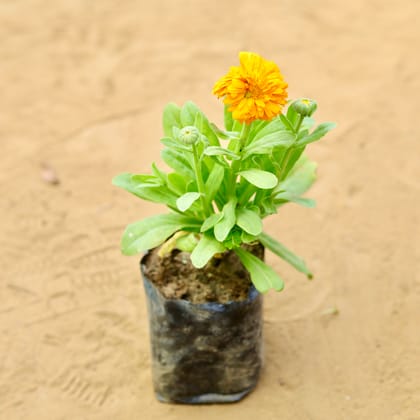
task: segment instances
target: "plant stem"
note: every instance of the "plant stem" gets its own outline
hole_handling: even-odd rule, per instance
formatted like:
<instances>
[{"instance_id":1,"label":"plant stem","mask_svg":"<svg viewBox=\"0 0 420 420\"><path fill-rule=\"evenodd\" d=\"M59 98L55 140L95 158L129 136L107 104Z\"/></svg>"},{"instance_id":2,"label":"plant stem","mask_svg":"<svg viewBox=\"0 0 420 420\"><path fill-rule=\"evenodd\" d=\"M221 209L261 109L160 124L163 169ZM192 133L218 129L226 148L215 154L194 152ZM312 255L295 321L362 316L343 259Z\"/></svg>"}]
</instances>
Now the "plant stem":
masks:
<instances>
[{"instance_id":1,"label":"plant stem","mask_svg":"<svg viewBox=\"0 0 420 420\"><path fill-rule=\"evenodd\" d=\"M299 115L299 119L297 124L295 128L295 130L296 136L299 132L299 130L304 118L304 116L300 114Z\"/></svg>"},{"instance_id":2,"label":"plant stem","mask_svg":"<svg viewBox=\"0 0 420 420\"><path fill-rule=\"evenodd\" d=\"M240 166L242 155L242 151L246 143L247 138L250 130L250 124L243 123L241 132L237 143L236 144L234 152L240 156L240 159L232 161L231 170L231 176L230 189L229 194L230 198L234 197L237 175L238 170Z\"/></svg>"},{"instance_id":3,"label":"plant stem","mask_svg":"<svg viewBox=\"0 0 420 420\"><path fill-rule=\"evenodd\" d=\"M255 192L255 186L251 185L253 184L248 183L245 188L241 195L241 198L239 202L239 206L242 206L248 202L248 201Z\"/></svg>"},{"instance_id":4,"label":"plant stem","mask_svg":"<svg viewBox=\"0 0 420 420\"><path fill-rule=\"evenodd\" d=\"M244 145L245 145L250 129L250 124L244 123L243 123L240 135L239 140L237 144L235 149L235 153L240 154L241 154Z\"/></svg>"},{"instance_id":5,"label":"plant stem","mask_svg":"<svg viewBox=\"0 0 420 420\"><path fill-rule=\"evenodd\" d=\"M197 148L195 144L192 145L194 164L194 169L195 169L198 192L201 194L200 199L202 206L203 212L206 217L210 216L211 212L205 195L205 186L203 180L201 168L201 164Z\"/></svg>"},{"instance_id":6,"label":"plant stem","mask_svg":"<svg viewBox=\"0 0 420 420\"><path fill-rule=\"evenodd\" d=\"M281 168L279 176L279 181L281 181L283 180L286 169L289 162L290 157L292 148L288 148L282 160Z\"/></svg>"}]
</instances>

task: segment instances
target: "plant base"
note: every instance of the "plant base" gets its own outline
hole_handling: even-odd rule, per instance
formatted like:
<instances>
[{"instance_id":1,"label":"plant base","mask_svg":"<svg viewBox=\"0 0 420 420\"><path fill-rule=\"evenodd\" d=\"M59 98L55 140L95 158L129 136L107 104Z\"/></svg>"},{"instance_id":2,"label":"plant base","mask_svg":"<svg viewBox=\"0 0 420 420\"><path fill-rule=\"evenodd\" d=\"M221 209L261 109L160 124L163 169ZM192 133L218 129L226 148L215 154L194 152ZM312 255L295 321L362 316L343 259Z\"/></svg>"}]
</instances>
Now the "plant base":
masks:
<instances>
[{"instance_id":1,"label":"plant base","mask_svg":"<svg viewBox=\"0 0 420 420\"><path fill-rule=\"evenodd\" d=\"M152 355L152 369L155 392L159 401L191 404L235 402L241 399L256 386L262 364L262 296L252 287L246 300L226 303L217 303L213 302L196 304L180 299L168 299L163 296L155 285L143 275L144 285L147 297ZM147 254L141 261L142 269L147 262Z\"/></svg>"}]
</instances>

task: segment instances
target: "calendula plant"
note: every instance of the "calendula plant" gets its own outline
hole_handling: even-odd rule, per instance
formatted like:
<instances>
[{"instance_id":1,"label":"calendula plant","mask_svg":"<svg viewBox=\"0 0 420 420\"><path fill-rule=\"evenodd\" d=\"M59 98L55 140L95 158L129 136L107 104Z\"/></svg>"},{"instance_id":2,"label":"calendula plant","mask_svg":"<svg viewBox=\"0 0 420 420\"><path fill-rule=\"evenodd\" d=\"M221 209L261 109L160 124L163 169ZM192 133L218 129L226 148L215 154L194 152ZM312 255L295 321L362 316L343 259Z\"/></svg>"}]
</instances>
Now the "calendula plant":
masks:
<instances>
[{"instance_id":1,"label":"calendula plant","mask_svg":"<svg viewBox=\"0 0 420 420\"><path fill-rule=\"evenodd\" d=\"M302 196L314 182L316 166L303 153L307 145L320 139L336 125L329 122L314 127L313 114L318 106L312 99L298 99L287 104L287 112L281 113L287 102L287 84L276 64L250 52L240 52L240 66L234 67L214 85L213 93L224 100L224 129L216 127L193 102L187 102L181 107L169 103L163 111L164 148L161 157L173 171L167 174L152 163L152 174L138 174L124 173L114 178L114 184L145 200L165 204L171 212L146 218L127 226L122 239L122 252L129 256L161 245L160 254L166 254L175 248L190 252L192 264L201 269L214 257L228 250L234 251L250 274L251 279L258 291L265 292L271 288L281 291L285 284L274 270L241 246L258 242L311 278L312 274L302 260L279 242L263 231L262 219L277 212L278 208L290 202L313 208L314 201Z\"/></svg>"}]
</instances>

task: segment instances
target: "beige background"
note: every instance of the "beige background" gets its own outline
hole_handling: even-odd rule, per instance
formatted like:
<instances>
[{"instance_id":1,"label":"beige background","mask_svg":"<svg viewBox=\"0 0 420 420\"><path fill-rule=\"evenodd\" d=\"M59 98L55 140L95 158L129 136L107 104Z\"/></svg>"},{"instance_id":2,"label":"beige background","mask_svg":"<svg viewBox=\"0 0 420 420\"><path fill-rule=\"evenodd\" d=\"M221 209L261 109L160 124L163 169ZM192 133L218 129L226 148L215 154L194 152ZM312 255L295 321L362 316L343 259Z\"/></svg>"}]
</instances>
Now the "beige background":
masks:
<instances>
[{"instance_id":1,"label":"beige background","mask_svg":"<svg viewBox=\"0 0 420 420\"><path fill-rule=\"evenodd\" d=\"M0 418L7 420L209 419L358 420L420 420L420 284L419 163L420 139L418 133L420 86L418 1L312 0L220 1L156 0L152 1L4 0L0 1L0 266ZM290 85L290 97L309 96L319 100L318 119L337 121L340 127L323 141L310 147L307 154L319 163L319 179L309 195L319 202L315 211L291 205L266 221L266 229L307 259L317 277L312 283L269 254L268 261L288 280L284 292L266 295L265 318L266 366L257 390L239 405L193 407L164 405L155 401L151 387L146 310L136 260L119 254L119 239L125 224L165 209L144 203L110 185L111 176L124 171L147 172L153 159L159 161L161 111L168 101L194 100L214 121L221 123L222 106L210 93L214 81L237 63L238 50L253 50L278 63ZM52 186L42 177L41 164L53 167L61 183Z\"/></svg>"}]
</instances>

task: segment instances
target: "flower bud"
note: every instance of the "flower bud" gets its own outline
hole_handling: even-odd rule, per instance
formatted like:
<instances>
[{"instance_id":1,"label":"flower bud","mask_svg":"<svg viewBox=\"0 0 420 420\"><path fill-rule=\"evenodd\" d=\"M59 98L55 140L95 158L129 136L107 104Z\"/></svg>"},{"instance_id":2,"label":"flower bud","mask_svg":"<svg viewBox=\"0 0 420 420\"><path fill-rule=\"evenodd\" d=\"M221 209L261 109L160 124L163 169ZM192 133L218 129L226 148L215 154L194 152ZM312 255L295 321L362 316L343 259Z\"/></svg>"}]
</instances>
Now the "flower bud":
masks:
<instances>
[{"instance_id":1,"label":"flower bud","mask_svg":"<svg viewBox=\"0 0 420 420\"><path fill-rule=\"evenodd\" d=\"M317 104L314 100L305 98L300 98L302 99L295 100L291 105L294 110L299 114L304 117L309 117L314 113L317 108Z\"/></svg>"},{"instance_id":2,"label":"flower bud","mask_svg":"<svg viewBox=\"0 0 420 420\"><path fill-rule=\"evenodd\" d=\"M196 127L192 126L187 126L183 128L182 128L179 133L179 140L188 145L190 145L194 144L201 138L199 130Z\"/></svg>"}]
</instances>

